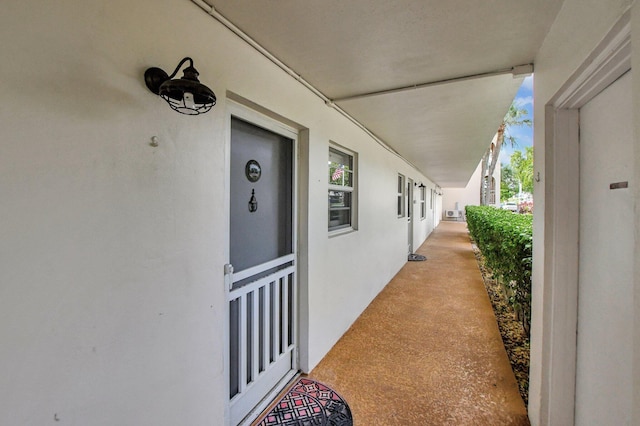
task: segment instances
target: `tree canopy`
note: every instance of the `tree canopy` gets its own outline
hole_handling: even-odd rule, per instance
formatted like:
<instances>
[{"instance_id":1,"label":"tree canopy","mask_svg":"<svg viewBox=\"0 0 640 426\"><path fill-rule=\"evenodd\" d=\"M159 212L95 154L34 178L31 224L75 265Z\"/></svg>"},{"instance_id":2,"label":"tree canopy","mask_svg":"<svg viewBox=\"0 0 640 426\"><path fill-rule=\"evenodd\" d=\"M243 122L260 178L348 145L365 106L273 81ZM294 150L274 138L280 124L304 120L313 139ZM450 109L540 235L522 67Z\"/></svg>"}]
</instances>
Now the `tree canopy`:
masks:
<instances>
[{"instance_id":1,"label":"tree canopy","mask_svg":"<svg viewBox=\"0 0 640 426\"><path fill-rule=\"evenodd\" d=\"M533 193L533 147L525 147L525 152L518 150L514 151L510 158L510 164L504 164L501 168L501 192L500 194L501 202L505 202L514 197L519 193L520 189L526 193Z\"/></svg>"},{"instance_id":2,"label":"tree canopy","mask_svg":"<svg viewBox=\"0 0 640 426\"><path fill-rule=\"evenodd\" d=\"M521 183L523 192L533 193L533 147L525 147L525 151L524 156L521 151L514 151L510 158L511 167L515 178Z\"/></svg>"},{"instance_id":3,"label":"tree canopy","mask_svg":"<svg viewBox=\"0 0 640 426\"><path fill-rule=\"evenodd\" d=\"M500 202L505 202L514 197L518 192L518 181L514 176L513 171L510 165L504 164L501 168L500 198Z\"/></svg>"},{"instance_id":4,"label":"tree canopy","mask_svg":"<svg viewBox=\"0 0 640 426\"><path fill-rule=\"evenodd\" d=\"M502 122L497 131L495 146L492 142L483 157L482 162L481 200L481 204L485 205L489 204L490 195L488 191L489 187L488 183L491 179L499 160L500 151L502 146L505 141L512 147L518 145L515 138L509 131L511 127L518 126L532 126L532 121L526 117L527 113L526 109L518 108L513 102L504 117Z\"/></svg>"}]
</instances>

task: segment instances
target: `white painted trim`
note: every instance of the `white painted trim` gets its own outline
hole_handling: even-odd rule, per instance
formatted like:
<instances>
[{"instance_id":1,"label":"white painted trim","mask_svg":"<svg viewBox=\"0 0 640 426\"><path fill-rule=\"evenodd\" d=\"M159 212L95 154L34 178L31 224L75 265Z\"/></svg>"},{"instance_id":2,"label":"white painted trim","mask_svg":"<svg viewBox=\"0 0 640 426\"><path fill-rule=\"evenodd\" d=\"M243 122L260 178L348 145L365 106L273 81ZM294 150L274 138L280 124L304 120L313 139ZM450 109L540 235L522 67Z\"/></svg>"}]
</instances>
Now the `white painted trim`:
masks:
<instances>
[{"instance_id":1,"label":"white painted trim","mask_svg":"<svg viewBox=\"0 0 640 426\"><path fill-rule=\"evenodd\" d=\"M298 146L298 156L296 160L297 177L296 182L298 186L298 209L297 270L298 294L297 319L297 336L298 346L296 354L298 365L301 371L308 373L310 371L309 364L309 266L309 166L310 161L309 144L309 129L301 129L299 133Z\"/></svg>"},{"instance_id":2,"label":"white painted trim","mask_svg":"<svg viewBox=\"0 0 640 426\"><path fill-rule=\"evenodd\" d=\"M306 129L290 120L228 91L226 102L227 113L225 119L226 132L225 143L225 162L227 170L225 185L225 208L229 211L231 192L229 175L231 160L230 154L231 140L231 123L233 116L275 133L293 140L293 166L292 189L293 198L292 227L293 254L289 256L294 260L294 289L298 287L294 306L293 343L292 359L293 367L263 399L244 419L248 423L259 414L293 377L299 373L300 363L298 354L301 340L300 315L300 295L307 293L306 287L302 292L299 286L307 284L307 280L298 278L299 273L298 260L301 249L306 251L308 247L299 245L298 236L300 201L309 197L300 197L299 190L298 174L299 162L299 142L301 133L306 135ZM229 351L229 321L230 317L229 304L225 303L224 346L225 389L229 390L229 373L230 368ZM225 407L225 423L230 424L232 400L227 400ZM227 226L227 247L230 247L230 222ZM225 295L227 300L230 292L229 286L225 287ZM227 248L227 263L229 263L230 252ZM229 213L226 218L230 220ZM307 334L306 328L303 332Z\"/></svg>"},{"instance_id":3,"label":"white painted trim","mask_svg":"<svg viewBox=\"0 0 640 426\"><path fill-rule=\"evenodd\" d=\"M398 173L396 179L400 179L402 181L397 185L402 191L397 192L397 197L401 199L401 203L400 204L401 208L401 212L398 213L397 216L398 219L405 218L406 216L406 181L407 177L402 173Z\"/></svg>"},{"instance_id":4,"label":"white painted trim","mask_svg":"<svg viewBox=\"0 0 640 426\"><path fill-rule=\"evenodd\" d=\"M572 109L580 108L631 68L631 35L630 12L626 12L618 21L599 45L583 63L569 80L565 84L551 102L555 108Z\"/></svg>"},{"instance_id":5,"label":"white painted trim","mask_svg":"<svg viewBox=\"0 0 640 426\"><path fill-rule=\"evenodd\" d=\"M260 111L254 108L255 105L246 106L234 97L227 99L227 107L230 121L232 116L239 118L260 127L291 139L297 142L298 134L298 129L291 123L281 120L277 114L273 114L266 110Z\"/></svg>"},{"instance_id":6,"label":"white painted trim","mask_svg":"<svg viewBox=\"0 0 640 426\"><path fill-rule=\"evenodd\" d=\"M631 68L631 37L630 12L626 12L573 75L546 106L545 164L544 261L544 275L542 353L541 380L540 425L574 425L577 334L579 234L579 108L584 105Z\"/></svg>"},{"instance_id":7,"label":"white painted trim","mask_svg":"<svg viewBox=\"0 0 640 426\"><path fill-rule=\"evenodd\" d=\"M411 178L407 178L406 185L405 183L407 210L407 245L408 255L413 253L414 249L414 193L414 180Z\"/></svg>"},{"instance_id":8,"label":"white painted trim","mask_svg":"<svg viewBox=\"0 0 640 426\"><path fill-rule=\"evenodd\" d=\"M328 234L329 238L338 236L354 232L358 230L359 216L359 198L358 194L359 170L359 158L358 153L342 145L330 140L329 143L329 150L333 149L347 155L351 156L352 160L352 185L351 187L328 184L328 190L342 191L350 193L352 198L351 213L351 224L350 226L333 229L328 229ZM327 206L328 215L330 214ZM330 154L328 150L326 154Z\"/></svg>"},{"instance_id":9,"label":"white painted trim","mask_svg":"<svg viewBox=\"0 0 640 426\"><path fill-rule=\"evenodd\" d=\"M290 254L285 256L284 256L244 270L233 274L234 282L242 280L257 274L257 273L280 266L289 262L293 262L295 259L295 254Z\"/></svg>"},{"instance_id":10,"label":"white painted trim","mask_svg":"<svg viewBox=\"0 0 640 426\"><path fill-rule=\"evenodd\" d=\"M579 123L577 110L558 110L548 107L546 125L548 129L545 166L546 183L545 188L545 253L543 342L542 393L542 419L541 424L556 425L572 425L574 412L577 312L579 211L578 207L579 179Z\"/></svg>"}]
</instances>

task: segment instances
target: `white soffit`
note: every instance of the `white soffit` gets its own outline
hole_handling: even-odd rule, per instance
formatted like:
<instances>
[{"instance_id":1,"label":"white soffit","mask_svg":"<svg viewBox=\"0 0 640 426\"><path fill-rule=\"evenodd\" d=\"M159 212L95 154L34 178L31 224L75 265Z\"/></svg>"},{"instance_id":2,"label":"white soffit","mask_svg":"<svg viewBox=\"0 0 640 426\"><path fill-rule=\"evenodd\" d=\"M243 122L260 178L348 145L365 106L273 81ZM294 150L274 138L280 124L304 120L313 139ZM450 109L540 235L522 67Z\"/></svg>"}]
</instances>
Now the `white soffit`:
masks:
<instances>
[{"instance_id":1,"label":"white soffit","mask_svg":"<svg viewBox=\"0 0 640 426\"><path fill-rule=\"evenodd\" d=\"M489 2L473 0L333 0L311 1L289 0L203 0L223 16L330 99L339 99L355 95L509 69L532 62L546 34L562 4L562 0L541 0L531 1L493 0ZM359 99L335 102L440 185L464 185L475 169L515 95L520 81L508 74Z\"/></svg>"},{"instance_id":2,"label":"white soffit","mask_svg":"<svg viewBox=\"0 0 640 426\"><path fill-rule=\"evenodd\" d=\"M367 125L369 129L442 187L464 187L467 183L495 134L523 79L506 74L422 88L410 91L343 101L336 103L350 114Z\"/></svg>"}]
</instances>

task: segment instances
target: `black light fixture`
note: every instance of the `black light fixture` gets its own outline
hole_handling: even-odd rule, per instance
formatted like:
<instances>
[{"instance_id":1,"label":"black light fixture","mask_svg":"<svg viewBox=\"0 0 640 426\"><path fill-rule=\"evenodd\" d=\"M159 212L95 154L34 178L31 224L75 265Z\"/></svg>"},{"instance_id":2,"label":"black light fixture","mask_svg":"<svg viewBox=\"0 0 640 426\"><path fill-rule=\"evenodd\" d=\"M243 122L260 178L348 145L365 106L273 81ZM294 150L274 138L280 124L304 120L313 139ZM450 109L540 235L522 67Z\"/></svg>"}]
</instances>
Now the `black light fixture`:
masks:
<instances>
[{"instance_id":1,"label":"black light fixture","mask_svg":"<svg viewBox=\"0 0 640 426\"><path fill-rule=\"evenodd\" d=\"M156 67L147 68L144 75L146 86L155 94L163 98L169 105L174 110L180 113L190 115L198 115L208 112L216 103L216 96L212 90L199 82L198 77L199 73L193 66L193 59L186 57L180 61L180 62L173 73L169 76L165 71ZM180 69L188 60L189 66L185 68L183 77L179 79L173 79Z\"/></svg>"}]
</instances>

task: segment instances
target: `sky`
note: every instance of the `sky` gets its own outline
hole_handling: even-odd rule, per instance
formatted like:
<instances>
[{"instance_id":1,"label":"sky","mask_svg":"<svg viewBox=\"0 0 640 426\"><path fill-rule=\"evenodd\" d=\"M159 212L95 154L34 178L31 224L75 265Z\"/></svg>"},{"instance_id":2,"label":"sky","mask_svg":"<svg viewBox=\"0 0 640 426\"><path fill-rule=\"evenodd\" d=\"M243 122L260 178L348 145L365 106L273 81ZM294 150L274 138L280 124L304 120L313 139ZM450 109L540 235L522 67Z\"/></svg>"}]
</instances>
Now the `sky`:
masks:
<instances>
[{"instance_id":1,"label":"sky","mask_svg":"<svg viewBox=\"0 0 640 426\"><path fill-rule=\"evenodd\" d=\"M516 139L517 145L513 148L509 145L505 143L502 147L500 154L500 162L504 164L509 164L511 154L516 150L524 151L525 147L533 146L533 127L523 126L514 126L507 131ZM526 118L530 119L533 124L533 77L529 75L523 82L514 99L517 108L527 110Z\"/></svg>"}]
</instances>

